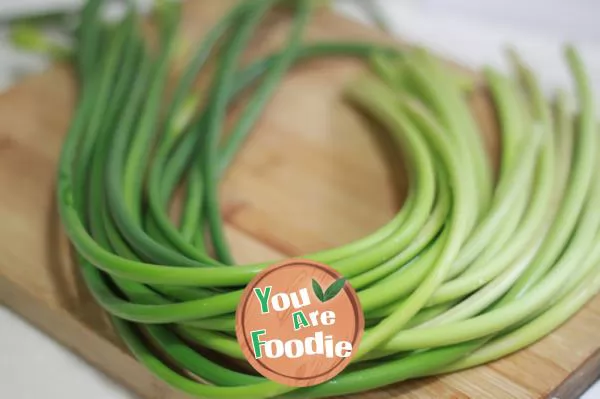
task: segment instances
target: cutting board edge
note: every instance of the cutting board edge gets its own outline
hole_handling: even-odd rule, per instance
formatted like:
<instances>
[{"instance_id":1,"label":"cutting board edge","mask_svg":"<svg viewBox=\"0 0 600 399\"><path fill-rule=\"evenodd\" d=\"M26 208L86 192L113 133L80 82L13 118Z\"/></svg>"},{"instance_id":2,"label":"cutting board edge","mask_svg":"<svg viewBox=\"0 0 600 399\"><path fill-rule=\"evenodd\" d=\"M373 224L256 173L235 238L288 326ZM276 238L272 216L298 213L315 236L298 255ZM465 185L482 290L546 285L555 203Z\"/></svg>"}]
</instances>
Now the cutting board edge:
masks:
<instances>
[{"instance_id":1,"label":"cutting board edge","mask_svg":"<svg viewBox=\"0 0 600 399\"><path fill-rule=\"evenodd\" d=\"M0 274L0 304L2 304L70 352L74 354L107 377L116 384L144 398L179 399L190 398L189 396L176 391L163 381L154 376L140 364L134 358L125 348L116 344L108 338L79 320L66 310L53 308L35 298L24 289Z\"/></svg>"}]
</instances>

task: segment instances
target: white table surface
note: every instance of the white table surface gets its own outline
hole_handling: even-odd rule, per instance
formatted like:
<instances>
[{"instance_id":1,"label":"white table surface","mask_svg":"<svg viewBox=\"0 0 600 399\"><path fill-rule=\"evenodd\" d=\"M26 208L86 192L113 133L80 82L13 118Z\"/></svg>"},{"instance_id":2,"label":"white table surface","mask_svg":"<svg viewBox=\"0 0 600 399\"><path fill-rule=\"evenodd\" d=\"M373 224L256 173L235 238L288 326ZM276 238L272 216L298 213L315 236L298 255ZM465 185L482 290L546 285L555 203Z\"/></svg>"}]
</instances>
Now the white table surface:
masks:
<instances>
[{"instance_id":1,"label":"white table surface","mask_svg":"<svg viewBox=\"0 0 600 399\"><path fill-rule=\"evenodd\" d=\"M582 52L591 74L596 93L600 93L600 2L591 0L378 0L395 32L405 39L419 43L471 67L477 67L487 64L506 69L502 52L507 44L516 44L526 61L538 71L545 89L549 92L557 85L571 87L568 75L560 57L562 44L566 41L576 44ZM5 308L0 307L0 398L23 399L47 398L80 399L123 399L136 397ZM0 91L10 86L20 74L44 69L47 65L37 57L15 53L6 42L4 32L0 26ZM41 8L51 8L57 6L76 6L81 0L0 0L0 16ZM336 5L340 11L364 21L364 16L351 0L337 0ZM600 383L596 383L581 399L600 399Z\"/></svg>"}]
</instances>

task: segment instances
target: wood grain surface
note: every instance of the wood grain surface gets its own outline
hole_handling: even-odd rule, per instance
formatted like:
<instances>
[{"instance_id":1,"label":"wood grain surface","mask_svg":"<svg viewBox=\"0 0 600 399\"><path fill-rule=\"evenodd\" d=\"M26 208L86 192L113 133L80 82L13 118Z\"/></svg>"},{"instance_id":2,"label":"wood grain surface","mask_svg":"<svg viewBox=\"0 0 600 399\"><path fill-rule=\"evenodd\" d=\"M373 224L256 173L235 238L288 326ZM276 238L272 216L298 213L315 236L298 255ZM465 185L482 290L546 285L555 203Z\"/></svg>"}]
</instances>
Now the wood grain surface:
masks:
<instances>
[{"instance_id":1,"label":"wood grain surface","mask_svg":"<svg viewBox=\"0 0 600 399\"><path fill-rule=\"evenodd\" d=\"M406 186L400 164L386 156L385 146L366 121L343 102L344 86L364 70L360 62L344 58L328 58L309 62L295 68L286 78L224 182L221 193L222 210L236 259L242 262L283 258L347 243L372 231L390 219L401 205ZM41 75L28 78L0 97L0 300L94 365L144 398L186 398L156 379L130 356L118 339L104 314L91 298L71 260L69 246L60 227L54 200L54 177L60 146L71 116L75 99L75 83L67 66L58 66ZM596 297L573 318L554 333L526 349L488 365L448 375L402 383L380 390L353 396L371 399L396 398L574 398L597 377L600 366L600 297ZM377 32L327 12L315 16L307 35L309 39L329 39L390 40ZM232 1L188 1L184 25L185 35L192 41L202 35ZM283 15L274 15L263 26L252 46L252 56L280 46L286 35L290 20ZM490 155L496 163L498 151L494 133L496 124L483 90L479 90L472 104L487 133Z\"/></svg>"}]
</instances>

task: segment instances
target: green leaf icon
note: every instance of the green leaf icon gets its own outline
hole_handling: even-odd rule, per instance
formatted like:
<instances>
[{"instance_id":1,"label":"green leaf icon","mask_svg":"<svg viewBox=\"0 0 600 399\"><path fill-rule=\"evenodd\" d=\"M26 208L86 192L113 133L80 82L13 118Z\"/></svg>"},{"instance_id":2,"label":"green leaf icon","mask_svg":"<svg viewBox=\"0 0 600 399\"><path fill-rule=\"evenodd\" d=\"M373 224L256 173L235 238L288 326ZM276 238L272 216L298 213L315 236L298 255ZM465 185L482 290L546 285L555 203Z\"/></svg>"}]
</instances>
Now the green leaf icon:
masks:
<instances>
[{"instance_id":1,"label":"green leaf icon","mask_svg":"<svg viewBox=\"0 0 600 399\"><path fill-rule=\"evenodd\" d=\"M317 297L321 302L324 302L324 294L322 289L318 282L314 279L312 279L312 285L313 291Z\"/></svg>"},{"instance_id":2,"label":"green leaf icon","mask_svg":"<svg viewBox=\"0 0 600 399\"><path fill-rule=\"evenodd\" d=\"M325 292L323 298L324 300L321 302L325 302L330 300L334 298L343 288L345 284L346 280L346 279L342 277L330 285Z\"/></svg>"},{"instance_id":3,"label":"green leaf icon","mask_svg":"<svg viewBox=\"0 0 600 399\"><path fill-rule=\"evenodd\" d=\"M345 278L340 278L330 285L324 293L323 289L315 279L312 279L312 287L313 291L317 297L321 302L326 302L336 297L338 293L342 290L345 284L346 280Z\"/></svg>"}]
</instances>

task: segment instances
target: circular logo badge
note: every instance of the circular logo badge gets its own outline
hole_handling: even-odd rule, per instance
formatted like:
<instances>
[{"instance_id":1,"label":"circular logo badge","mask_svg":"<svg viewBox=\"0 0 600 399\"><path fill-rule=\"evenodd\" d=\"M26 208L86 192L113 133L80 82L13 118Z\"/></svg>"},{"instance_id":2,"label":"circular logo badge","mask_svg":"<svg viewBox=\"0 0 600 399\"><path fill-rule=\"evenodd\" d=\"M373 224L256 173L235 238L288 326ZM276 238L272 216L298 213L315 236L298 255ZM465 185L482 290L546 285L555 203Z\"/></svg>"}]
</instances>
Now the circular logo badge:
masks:
<instances>
[{"instance_id":1,"label":"circular logo badge","mask_svg":"<svg viewBox=\"0 0 600 399\"><path fill-rule=\"evenodd\" d=\"M290 260L267 268L257 275L246 288L236 312L236 335L245 356L251 365L266 378L285 385L302 387L315 385L332 379L347 366L357 349L364 330L364 316L355 291L340 274L328 266L307 260Z\"/></svg>"}]
</instances>

